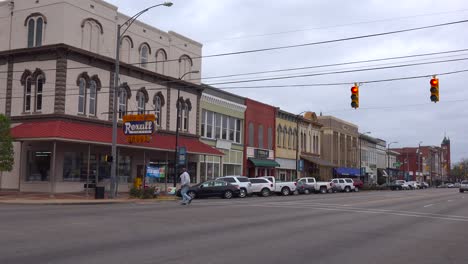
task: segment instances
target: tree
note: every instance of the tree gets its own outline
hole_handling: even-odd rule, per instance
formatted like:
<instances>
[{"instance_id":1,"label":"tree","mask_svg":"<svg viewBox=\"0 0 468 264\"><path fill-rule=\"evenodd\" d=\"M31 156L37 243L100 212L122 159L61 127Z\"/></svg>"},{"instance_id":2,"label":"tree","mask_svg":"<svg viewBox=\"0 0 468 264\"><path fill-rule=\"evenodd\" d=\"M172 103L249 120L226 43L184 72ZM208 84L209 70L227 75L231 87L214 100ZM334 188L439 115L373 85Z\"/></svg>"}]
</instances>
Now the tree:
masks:
<instances>
[{"instance_id":1,"label":"tree","mask_svg":"<svg viewBox=\"0 0 468 264\"><path fill-rule=\"evenodd\" d=\"M461 161L454 164L451 171L451 175L456 178L459 179L467 179L468 177L468 159L462 159Z\"/></svg>"},{"instance_id":2,"label":"tree","mask_svg":"<svg viewBox=\"0 0 468 264\"><path fill-rule=\"evenodd\" d=\"M14 161L13 140L10 133L10 120L4 115L0 113L0 176L2 171L11 171L13 167Z\"/></svg>"}]
</instances>

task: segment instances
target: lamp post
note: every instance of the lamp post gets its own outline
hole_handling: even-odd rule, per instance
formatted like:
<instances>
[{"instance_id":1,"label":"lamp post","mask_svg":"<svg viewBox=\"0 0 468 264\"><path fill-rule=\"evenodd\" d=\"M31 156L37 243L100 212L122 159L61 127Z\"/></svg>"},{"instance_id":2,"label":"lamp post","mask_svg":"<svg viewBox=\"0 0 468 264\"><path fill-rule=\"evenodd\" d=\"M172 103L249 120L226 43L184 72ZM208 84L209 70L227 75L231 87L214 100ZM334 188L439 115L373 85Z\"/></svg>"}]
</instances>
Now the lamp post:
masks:
<instances>
[{"instance_id":1,"label":"lamp post","mask_svg":"<svg viewBox=\"0 0 468 264\"><path fill-rule=\"evenodd\" d=\"M367 134L371 134L370 130L369 132L359 133L359 162L360 168L359 166L360 172L360 174L358 175L362 176L362 148L361 137Z\"/></svg>"},{"instance_id":2,"label":"lamp post","mask_svg":"<svg viewBox=\"0 0 468 264\"><path fill-rule=\"evenodd\" d=\"M417 174L419 174L421 169L420 168L421 163L420 158L421 160L420 149L420 145L424 142L420 141L418 144L417 155L417 164L418 166L417 171L418 169ZM417 176L416 179L414 180L417 180Z\"/></svg>"},{"instance_id":3,"label":"lamp post","mask_svg":"<svg viewBox=\"0 0 468 264\"><path fill-rule=\"evenodd\" d=\"M175 164L174 166L173 187L176 187L177 182L177 178L178 158L178 150L179 130L181 121L181 117L179 117L180 113L179 101L180 97L180 87L178 84L177 88L176 113L176 139L175 143L174 160ZM193 71L191 71L184 73L180 78L179 76L179 80L181 80L188 74L195 73L199 73L198 69Z\"/></svg>"},{"instance_id":4,"label":"lamp post","mask_svg":"<svg viewBox=\"0 0 468 264\"><path fill-rule=\"evenodd\" d=\"M390 155L389 151L391 144L395 144L399 142L392 142L387 145L387 183L389 183L390 179Z\"/></svg>"},{"instance_id":5,"label":"lamp post","mask_svg":"<svg viewBox=\"0 0 468 264\"><path fill-rule=\"evenodd\" d=\"M173 5L171 2L164 2L164 3L155 5L147 8L139 12L130 18L122 25L118 24L117 26L116 49L115 66L115 70L113 88L113 92L112 131L112 150L111 177L110 194L110 198L115 198L117 189L116 187L117 181L116 177L117 157L117 112L117 105L119 84L120 52L120 46L122 38L132 24L136 21L139 16L153 8L160 6L165 6L169 7ZM127 28L122 32L121 31L124 26Z\"/></svg>"}]
</instances>

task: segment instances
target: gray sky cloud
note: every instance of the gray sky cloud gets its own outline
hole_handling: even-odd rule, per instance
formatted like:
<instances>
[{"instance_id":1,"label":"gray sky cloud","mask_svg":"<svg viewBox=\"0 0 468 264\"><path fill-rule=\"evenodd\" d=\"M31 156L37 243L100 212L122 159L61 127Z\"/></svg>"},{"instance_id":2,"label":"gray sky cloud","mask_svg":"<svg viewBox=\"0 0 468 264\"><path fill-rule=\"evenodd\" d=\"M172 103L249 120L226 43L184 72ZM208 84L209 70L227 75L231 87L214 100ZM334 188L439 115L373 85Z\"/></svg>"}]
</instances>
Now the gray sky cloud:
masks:
<instances>
[{"instance_id":1,"label":"gray sky cloud","mask_svg":"<svg viewBox=\"0 0 468 264\"><path fill-rule=\"evenodd\" d=\"M186 0L174 0L174 7L154 9L141 17L143 21L163 30L172 30L204 43L204 55L329 40L468 19L468 3L462 0L440 1L407 0L315 1L301 0L279 1L224 0L216 1ZM368 84L362 86L360 92L360 109L356 110L350 108L350 85L292 88L252 89L237 89L232 92L271 104L293 113L309 110L331 114L359 125L361 131L371 131L372 135L390 141L399 141L395 146L416 146L420 140L425 145L440 145L445 133L452 139L452 160L457 161L468 156L468 140L466 136L468 129L468 91L465 87L468 73L440 76L441 101L435 105L429 101L429 78ZM366 39L276 51L203 59L203 77L336 63L468 48L467 23L444 27ZM363 81L421 75L468 69L467 61L454 62L383 70L329 75L283 80L225 85L234 86L326 83ZM423 61L420 57L413 59L288 72L218 79L206 79L205 84L234 79L250 79L263 77L351 69L391 63L395 65ZM120 11L130 15L154 4L155 0L108 0L118 6ZM440 59L468 58L468 51L453 57L447 55L433 56Z\"/></svg>"}]
</instances>

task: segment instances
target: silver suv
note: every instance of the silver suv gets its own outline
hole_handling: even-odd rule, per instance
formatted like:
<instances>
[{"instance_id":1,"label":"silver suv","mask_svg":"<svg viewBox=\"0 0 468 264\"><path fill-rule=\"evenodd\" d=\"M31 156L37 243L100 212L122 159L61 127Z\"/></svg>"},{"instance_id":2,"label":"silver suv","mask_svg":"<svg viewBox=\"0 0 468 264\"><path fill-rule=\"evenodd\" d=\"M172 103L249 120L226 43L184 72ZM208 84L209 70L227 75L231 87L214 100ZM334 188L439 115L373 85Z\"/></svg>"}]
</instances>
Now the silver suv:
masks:
<instances>
[{"instance_id":1,"label":"silver suv","mask_svg":"<svg viewBox=\"0 0 468 264\"><path fill-rule=\"evenodd\" d=\"M465 181L462 181L459 188L459 192L463 193L464 191L468 191L468 180L463 180Z\"/></svg>"},{"instance_id":2,"label":"silver suv","mask_svg":"<svg viewBox=\"0 0 468 264\"><path fill-rule=\"evenodd\" d=\"M251 182L250 182L248 177L242 176L223 176L225 177L220 177L215 180L220 180L228 182L234 185L235 185L239 186L240 190L240 192L239 197L244 198L248 195L251 195L253 192L253 190Z\"/></svg>"},{"instance_id":3,"label":"silver suv","mask_svg":"<svg viewBox=\"0 0 468 264\"><path fill-rule=\"evenodd\" d=\"M356 189L354 185L354 181L352 179L348 178L335 178L337 179L332 179L331 182L337 187L338 191L342 191L347 192L356 191Z\"/></svg>"}]
</instances>

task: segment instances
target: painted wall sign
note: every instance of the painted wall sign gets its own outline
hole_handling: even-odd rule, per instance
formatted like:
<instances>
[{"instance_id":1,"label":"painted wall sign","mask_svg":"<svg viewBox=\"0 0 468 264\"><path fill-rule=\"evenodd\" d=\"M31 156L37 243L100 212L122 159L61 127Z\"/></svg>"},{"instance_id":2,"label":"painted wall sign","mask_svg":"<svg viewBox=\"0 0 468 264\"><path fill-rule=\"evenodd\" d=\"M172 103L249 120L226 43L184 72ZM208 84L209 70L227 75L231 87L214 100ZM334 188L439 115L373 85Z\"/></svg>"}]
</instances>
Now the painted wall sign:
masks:
<instances>
[{"instance_id":1,"label":"painted wall sign","mask_svg":"<svg viewBox=\"0 0 468 264\"><path fill-rule=\"evenodd\" d=\"M156 118L154 114L141 114L139 115L127 115L123 116L123 131L127 138L127 142L132 143L139 143L150 142L152 137L151 136L155 131L155 122Z\"/></svg>"}]
</instances>

